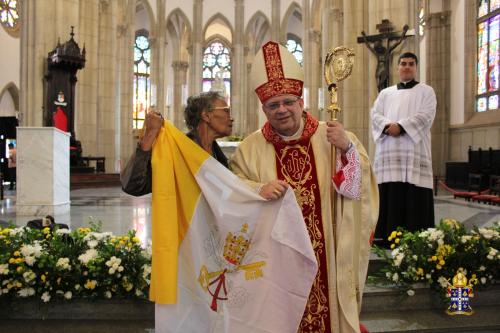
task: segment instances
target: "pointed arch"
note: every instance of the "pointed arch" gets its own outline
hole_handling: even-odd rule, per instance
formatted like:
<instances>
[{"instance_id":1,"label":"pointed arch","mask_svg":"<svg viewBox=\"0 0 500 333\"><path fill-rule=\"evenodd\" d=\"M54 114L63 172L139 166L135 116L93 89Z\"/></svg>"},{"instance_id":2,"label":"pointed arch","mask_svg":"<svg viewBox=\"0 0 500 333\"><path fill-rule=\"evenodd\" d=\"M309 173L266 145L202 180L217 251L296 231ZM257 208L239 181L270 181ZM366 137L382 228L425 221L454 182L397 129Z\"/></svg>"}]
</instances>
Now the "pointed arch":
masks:
<instances>
[{"instance_id":1,"label":"pointed arch","mask_svg":"<svg viewBox=\"0 0 500 333\"><path fill-rule=\"evenodd\" d=\"M154 31L153 27L155 27L156 23L155 16L153 11L150 5L148 0L137 0L136 5L136 13L141 12L139 11L144 10L146 12L149 26L147 28L145 27L141 27L139 28L144 28L150 32L150 34Z\"/></svg>"},{"instance_id":2,"label":"pointed arch","mask_svg":"<svg viewBox=\"0 0 500 333\"><path fill-rule=\"evenodd\" d=\"M263 12L259 10L252 16L247 25L245 32L245 37L246 45L250 51L248 54L252 56L257 53L260 48L266 41L270 39L270 28L271 26L268 18Z\"/></svg>"},{"instance_id":3,"label":"pointed arch","mask_svg":"<svg viewBox=\"0 0 500 333\"><path fill-rule=\"evenodd\" d=\"M226 27L229 31L229 36L223 35L225 34L220 33L225 39L229 41L230 45L232 45L232 42L234 34L234 29L231 24L225 16L220 13L216 13L208 20L203 29L202 34L203 38L205 42L205 45L207 45L206 41L212 37L210 36L206 36L207 32L208 29L215 24L219 23L219 24Z\"/></svg>"},{"instance_id":4,"label":"pointed arch","mask_svg":"<svg viewBox=\"0 0 500 333\"><path fill-rule=\"evenodd\" d=\"M296 21L300 21L300 27L304 26L303 25L302 20L302 8L297 2L293 1L289 6L283 18L281 25L281 30L282 34L280 37L280 42L285 44L287 40L287 35L290 31L290 25L291 21ZM297 36L301 38L303 33L303 29L299 28L292 32ZM297 22L295 24L291 24L295 27L297 27Z\"/></svg>"},{"instance_id":5,"label":"pointed arch","mask_svg":"<svg viewBox=\"0 0 500 333\"><path fill-rule=\"evenodd\" d=\"M188 52L188 48L191 42L192 34L192 28L188 18L184 12L180 8L176 8L169 14L166 21L167 25L166 27L169 40L172 44L172 50L176 50L173 55L173 60L188 61L189 56Z\"/></svg>"},{"instance_id":6,"label":"pointed arch","mask_svg":"<svg viewBox=\"0 0 500 333\"><path fill-rule=\"evenodd\" d=\"M13 101L14 105L15 111L19 112L19 88L13 82L9 82L0 92L0 100L1 102L3 98L6 93L10 93L9 94Z\"/></svg>"}]
</instances>

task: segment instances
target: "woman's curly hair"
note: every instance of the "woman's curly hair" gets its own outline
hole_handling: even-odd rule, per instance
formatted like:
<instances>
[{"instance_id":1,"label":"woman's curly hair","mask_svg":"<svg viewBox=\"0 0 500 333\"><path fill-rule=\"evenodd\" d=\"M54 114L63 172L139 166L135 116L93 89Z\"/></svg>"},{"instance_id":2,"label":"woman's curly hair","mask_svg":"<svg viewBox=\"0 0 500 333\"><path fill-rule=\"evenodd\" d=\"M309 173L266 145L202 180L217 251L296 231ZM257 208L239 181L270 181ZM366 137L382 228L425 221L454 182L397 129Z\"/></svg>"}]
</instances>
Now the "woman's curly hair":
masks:
<instances>
[{"instance_id":1,"label":"woman's curly hair","mask_svg":"<svg viewBox=\"0 0 500 333\"><path fill-rule=\"evenodd\" d=\"M203 92L197 95L190 96L187 101L187 105L184 111L185 122L187 126L190 131L196 130L201 120L201 114L203 110L210 111L213 107L213 102L218 99L223 100L225 99L220 93L213 91Z\"/></svg>"}]
</instances>

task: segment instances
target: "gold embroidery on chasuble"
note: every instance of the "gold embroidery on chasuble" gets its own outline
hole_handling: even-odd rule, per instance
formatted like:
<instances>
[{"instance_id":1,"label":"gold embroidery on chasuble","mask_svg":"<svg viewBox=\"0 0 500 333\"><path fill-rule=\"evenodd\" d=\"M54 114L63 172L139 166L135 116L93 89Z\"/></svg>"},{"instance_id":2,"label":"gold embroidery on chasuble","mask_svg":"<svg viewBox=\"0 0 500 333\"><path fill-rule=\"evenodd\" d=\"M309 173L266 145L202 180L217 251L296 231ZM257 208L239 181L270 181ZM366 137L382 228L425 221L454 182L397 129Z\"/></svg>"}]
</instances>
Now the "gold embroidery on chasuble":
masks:
<instances>
[{"instance_id":1,"label":"gold embroidery on chasuble","mask_svg":"<svg viewBox=\"0 0 500 333\"><path fill-rule=\"evenodd\" d=\"M276 158L277 178L286 181L293 189L302 212L318 264L318 272L311 288L308 301L298 330L299 333L331 333L328 279L327 257L321 211L320 193L314 155L310 140L318 128L319 122L308 113L304 112L304 130L301 139L286 142L274 131L268 122L262 127L262 132L267 141L274 145Z\"/></svg>"}]
</instances>

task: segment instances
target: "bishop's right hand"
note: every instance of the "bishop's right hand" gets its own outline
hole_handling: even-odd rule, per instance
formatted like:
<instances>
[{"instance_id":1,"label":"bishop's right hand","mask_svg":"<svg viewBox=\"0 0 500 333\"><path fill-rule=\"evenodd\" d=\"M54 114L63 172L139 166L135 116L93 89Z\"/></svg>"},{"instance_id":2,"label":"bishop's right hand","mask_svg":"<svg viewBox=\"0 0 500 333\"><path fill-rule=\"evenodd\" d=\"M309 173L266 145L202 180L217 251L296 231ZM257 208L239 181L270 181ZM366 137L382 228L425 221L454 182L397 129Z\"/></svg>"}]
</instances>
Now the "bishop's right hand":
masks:
<instances>
[{"instance_id":1,"label":"bishop's right hand","mask_svg":"<svg viewBox=\"0 0 500 333\"><path fill-rule=\"evenodd\" d=\"M274 180L267 183L262 186L259 192L260 196L268 200L274 200L278 199L284 195L289 185L285 181L281 180Z\"/></svg>"}]
</instances>

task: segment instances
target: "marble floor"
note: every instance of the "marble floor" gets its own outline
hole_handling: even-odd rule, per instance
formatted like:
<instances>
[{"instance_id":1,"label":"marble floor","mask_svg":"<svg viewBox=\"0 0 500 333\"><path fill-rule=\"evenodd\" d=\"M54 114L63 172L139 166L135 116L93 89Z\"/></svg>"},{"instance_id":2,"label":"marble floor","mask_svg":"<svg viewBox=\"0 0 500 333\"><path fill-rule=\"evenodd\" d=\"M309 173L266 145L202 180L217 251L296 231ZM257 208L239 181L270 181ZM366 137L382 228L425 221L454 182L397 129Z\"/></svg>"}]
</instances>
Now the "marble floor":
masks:
<instances>
[{"instance_id":1,"label":"marble floor","mask_svg":"<svg viewBox=\"0 0 500 333\"><path fill-rule=\"evenodd\" d=\"M110 231L116 234L124 234L131 229L135 229L139 238L144 242L151 238L151 226L150 222L151 214L151 196L135 197L123 193L119 187L110 188L82 189L71 191L71 206L70 213L55 216L56 222L68 224L72 229L88 225L90 219L102 222L103 231ZM500 221L500 206L494 206L483 204L466 202L462 199L454 199L445 193L439 193L435 198L435 211L436 223L442 218L452 218L464 222L467 227L478 226L488 226L496 221ZM5 197L0 206L0 220L10 222L20 226L25 225L27 221L38 218L34 216L17 216L16 211L16 191L5 190Z\"/></svg>"}]
</instances>

